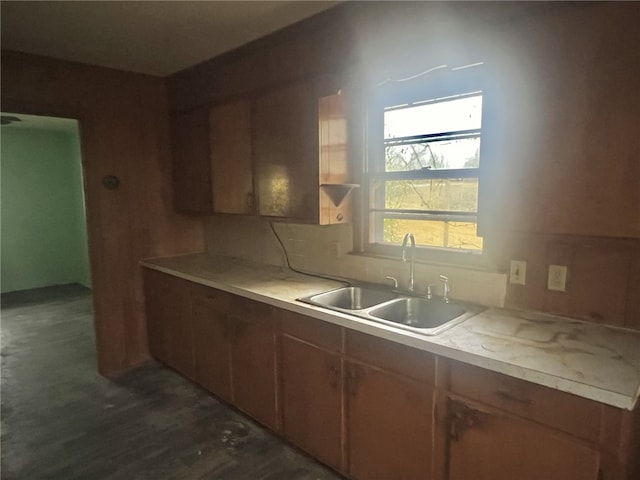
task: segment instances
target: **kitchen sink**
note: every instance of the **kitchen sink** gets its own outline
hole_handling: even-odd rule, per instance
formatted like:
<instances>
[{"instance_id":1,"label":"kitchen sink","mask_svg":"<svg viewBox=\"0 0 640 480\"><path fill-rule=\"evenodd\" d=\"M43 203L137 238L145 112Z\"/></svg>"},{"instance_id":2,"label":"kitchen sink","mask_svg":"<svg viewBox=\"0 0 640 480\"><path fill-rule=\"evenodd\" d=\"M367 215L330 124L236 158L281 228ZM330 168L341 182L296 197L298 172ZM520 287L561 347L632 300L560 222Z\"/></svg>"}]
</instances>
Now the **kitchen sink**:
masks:
<instances>
[{"instance_id":1,"label":"kitchen sink","mask_svg":"<svg viewBox=\"0 0 640 480\"><path fill-rule=\"evenodd\" d=\"M435 328L457 318L466 313L466 309L462 306L438 301L412 297L413 298L403 298L369 310L368 314L372 317L379 319L417 328Z\"/></svg>"},{"instance_id":2,"label":"kitchen sink","mask_svg":"<svg viewBox=\"0 0 640 480\"><path fill-rule=\"evenodd\" d=\"M344 310L360 310L380 304L398 297L392 292L380 289L369 288L365 287L352 286L350 287L344 287L334 290L309 297L307 302L319 306Z\"/></svg>"},{"instance_id":3,"label":"kitchen sink","mask_svg":"<svg viewBox=\"0 0 640 480\"><path fill-rule=\"evenodd\" d=\"M379 288L356 286L348 286L298 299L306 303L351 315L368 320L427 335L436 335L454 326L480 312L483 308L473 305L444 302L440 299L429 299L398 294L389 290Z\"/></svg>"}]
</instances>

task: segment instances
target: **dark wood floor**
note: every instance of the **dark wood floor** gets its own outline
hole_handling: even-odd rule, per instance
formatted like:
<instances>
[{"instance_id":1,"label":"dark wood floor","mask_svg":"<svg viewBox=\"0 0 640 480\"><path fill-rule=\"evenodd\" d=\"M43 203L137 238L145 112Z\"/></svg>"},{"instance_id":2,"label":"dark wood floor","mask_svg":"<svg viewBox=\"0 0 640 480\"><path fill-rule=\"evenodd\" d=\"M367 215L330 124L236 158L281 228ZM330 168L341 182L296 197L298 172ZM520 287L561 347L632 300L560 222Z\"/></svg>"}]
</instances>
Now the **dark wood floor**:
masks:
<instances>
[{"instance_id":1,"label":"dark wood floor","mask_svg":"<svg viewBox=\"0 0 640 480\"><path fill-rule=\"evenodd\" d=\"M107 479L111 480L166 479L337 480L341 477L286 445L273 435L170 370L153 363L134 370L112 382L96 374L90 290L72 285L2 295L1 479Z\"/></svg>"}]
</instances>

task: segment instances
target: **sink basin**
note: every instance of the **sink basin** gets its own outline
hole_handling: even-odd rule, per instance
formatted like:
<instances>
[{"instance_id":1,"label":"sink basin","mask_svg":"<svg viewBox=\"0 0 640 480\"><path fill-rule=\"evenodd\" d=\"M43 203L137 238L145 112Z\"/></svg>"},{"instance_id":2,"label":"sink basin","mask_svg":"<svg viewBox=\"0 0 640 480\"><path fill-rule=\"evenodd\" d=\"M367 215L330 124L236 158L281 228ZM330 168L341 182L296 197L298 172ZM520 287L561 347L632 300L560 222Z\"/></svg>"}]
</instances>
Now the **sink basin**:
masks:
<instances>
[{"instance_id":1,"label":"sink basin","mask_svg":"<svg viewBox=\"0 0 640 480\"><path fill-rule=\"evenodd\" d=\"M397 298L397 295L389 291L363 287L352 286L350 287L345 287L312 296L307 299L308 302L322 307L347 310L362 310L388 301Z\"/></svg>"},{"instance_id":2,"label":"sink basin","mask_svg":"<svg viewBox=\"0 0 640 480\"><path fill-rule=\"evenodd\" d=\"M370 310L368 314L375 319L383 320L418 329L433 329L444 325L464 315L467 311L464 307L439 301L433 301L420 298L402 298Z\"/></svg>"},{"instance_id":3,"label":"sink basin","mask_svg":"<svg viewBox=\"0 0 640 480\"><path fill-rule=\"evenodd\" d=\"M367 320L400 328L424 335L437 335L480 312L483 308L470 304L461 304L446 303L439 299L431 300L424 298L399 295L392 291L379 288L364 286L347 286L337 289L297 299L306 303L358 317Z\"/></svg>"}]
</instances>

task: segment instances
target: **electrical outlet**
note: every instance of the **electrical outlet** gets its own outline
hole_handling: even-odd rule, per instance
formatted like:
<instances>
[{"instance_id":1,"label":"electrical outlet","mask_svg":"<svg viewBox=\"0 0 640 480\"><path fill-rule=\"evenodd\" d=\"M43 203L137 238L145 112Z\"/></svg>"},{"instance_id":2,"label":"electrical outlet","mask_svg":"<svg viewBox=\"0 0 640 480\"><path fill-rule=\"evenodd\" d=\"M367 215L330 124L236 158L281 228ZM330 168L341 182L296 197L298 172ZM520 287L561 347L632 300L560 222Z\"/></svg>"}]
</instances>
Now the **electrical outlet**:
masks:
<instances>
[{"instance_id":1,"label":"electrical outlet","mask_svg":"<svg viewBox=\"0 0 640 480\"><path fill-rule=\"evenodd\" d=\"M510 267L510 275L509 280L510 284L522 285L526 285L526 270L527 262L520 260L511 260Z\"/></svg>"},{"instance_id":2,"label":"electrical outlet","mask_svg":"<svg viewBox=\"0 0 640 480\"><path fill-rule=\"evenodd\" d=\"M337 258L339 258L341 254L340 242L336 241L331 241L329 247L329 252L330 256Z\"/></svg>"},{"instance_id":3,"label":"electrical outlet","mask_svg":"<svg viewBox=\"0 0 640 480\"><path fill-rule=\"evenodd\" d=\"M557 265L549 265L548 278L547 286L548 290L554 291L565 292L566 288L567 266Z\"/></svg>"}]
</instances>

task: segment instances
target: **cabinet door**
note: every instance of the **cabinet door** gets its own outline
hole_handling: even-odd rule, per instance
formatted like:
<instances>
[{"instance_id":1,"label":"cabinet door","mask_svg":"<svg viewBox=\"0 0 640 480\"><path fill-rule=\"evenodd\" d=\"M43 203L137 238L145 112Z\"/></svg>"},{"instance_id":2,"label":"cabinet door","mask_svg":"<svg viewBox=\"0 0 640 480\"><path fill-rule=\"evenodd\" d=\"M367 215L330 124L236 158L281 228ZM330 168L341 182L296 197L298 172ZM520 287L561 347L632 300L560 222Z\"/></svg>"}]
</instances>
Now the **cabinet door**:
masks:
<instances>
[{"instance_id":1,"label":"cabinet door","mask_svg":"<svg viewBox=\"0 0 640 480\"><path fill-rule=\"evenodd\" d=\"M254 148L258 203L258 213L265 216L288 217L314 221L318 219L318 104L314 89L310 83L301 83L266 93L256 98L254 113Z\"/></svg>"},{"instance_id":2,"label":"cabinet door","mask_svg":"<svg viewBox=\"0 0 640 480\"><path fill-rule=\"evenodd\" d=\"M212 180L210 142L209 110L207 106L190 111L173 114L171 118L171 137L173 169L174 203L176 211L187 213L202 213L209 214L213 213Z\"/></svg>"},{"instance_id":3,"label":"cabinet door","mask_svg":"<svg viewBox=\"0 0 640 480\"><path fill-rule=\"evenodd\" d=\"M230 350L228 315L228 298L225 293L214 289L199 289L202 290L194 294L192 302L192 317L194 333L195 367L195 377L197 382L211 392L227 401L231 401L231 383Z\"/></svg>"},{"instance_id":4,"label":"cabinet door","mask_svg":"<svg viewBox=\"0 0 640 480\"><path fill-rule=\"evenodd\" d=\"M342 366L341 357L287 336L283 336L281 346L283 431L286 438L314 456L336 468L341 469L342 407Z\"/></svg>"},{"instance_id":5,"label":"cabinet door","mask_svg":"<svg viewBox=\"0 0 640 480\"><path fill-rule=\"evenodd\" d=\"M232 297L230 312L232 382L232 392L234 404L239 408L260 422L275 430L276 426L275 387L275 334L270 306L238 297Z\"/></svg>"},{"instance_id":6,"label":"cabinet door","mask_svg":"<svg viewBox=\"0 0 640 480\"><path fill-rule=\"evenodd\" d=\"M351 203L352 197L346 184L350 183L351 179L348 145L348 132L347 95L342 93L322 97L318 101L319 144L319 223L323 225L332 224L347 223L351 221Z\"/></svg>"},{"instance_id":7,"label":"cabinet door","mask_svg":"<svg viewBox=\"0 0 640 480\"><path fill-rule=\"evenodd\" d=\"M252 214L254 205L253 198L253 177L251 137L251 104L249 100L241 99L236 101L213 107L210 113L210 123L211 157L213 176L213 205L215 213L246 214Z\"/></svg>"},{"instance_id":8,"label":"cabinet door","mask_svg":"<svg viewBox=\"0 0 640 480\"><path fill-rule=\"evenodd\" d=\"M164 363L169 363L169 327L168 323L169 315L167 297L171 290L169 276L153 270L143 269L147 332L150 353L156 359Z\"/></svg>"},{"instance_id":9,"label":"cabinet door","mask_svg":"<svg viewBox=\"0 0 640 480\"><path fill-rule=\"evenodd\" d=\"M533 423L492 412L474 409L458 401L450 401L449 480L514 480L597 480L599 472L599 453L564 435Z\"/></svg>"},{"instance_id":10,"label":"cabinet door","mask_svg":"<svg viewBox=\"0 0 640 480\"><path fill-rule=\"evenodd\" d=\"M173 276L145 268L144 279L145 298L147 313L147 325L150 351L155 358L173 368L189 378L194 378L195 372L190 304L188 289L188 282Z\"/></svg>"},{"instance_id":11,"label":"cabinet door","mask_svg":"<svg viewBox=\"0 0 640 480\"><path fill-rule=\"evenodd\" d=\"M431 387L425 384L366 366L348 362L346 366L348 399L347 399L349 475L358 480L372 480L389 479L400 480L427 479L431 477L433 425L432 417L433 391Z\"/></svg>"}]
</instances>

